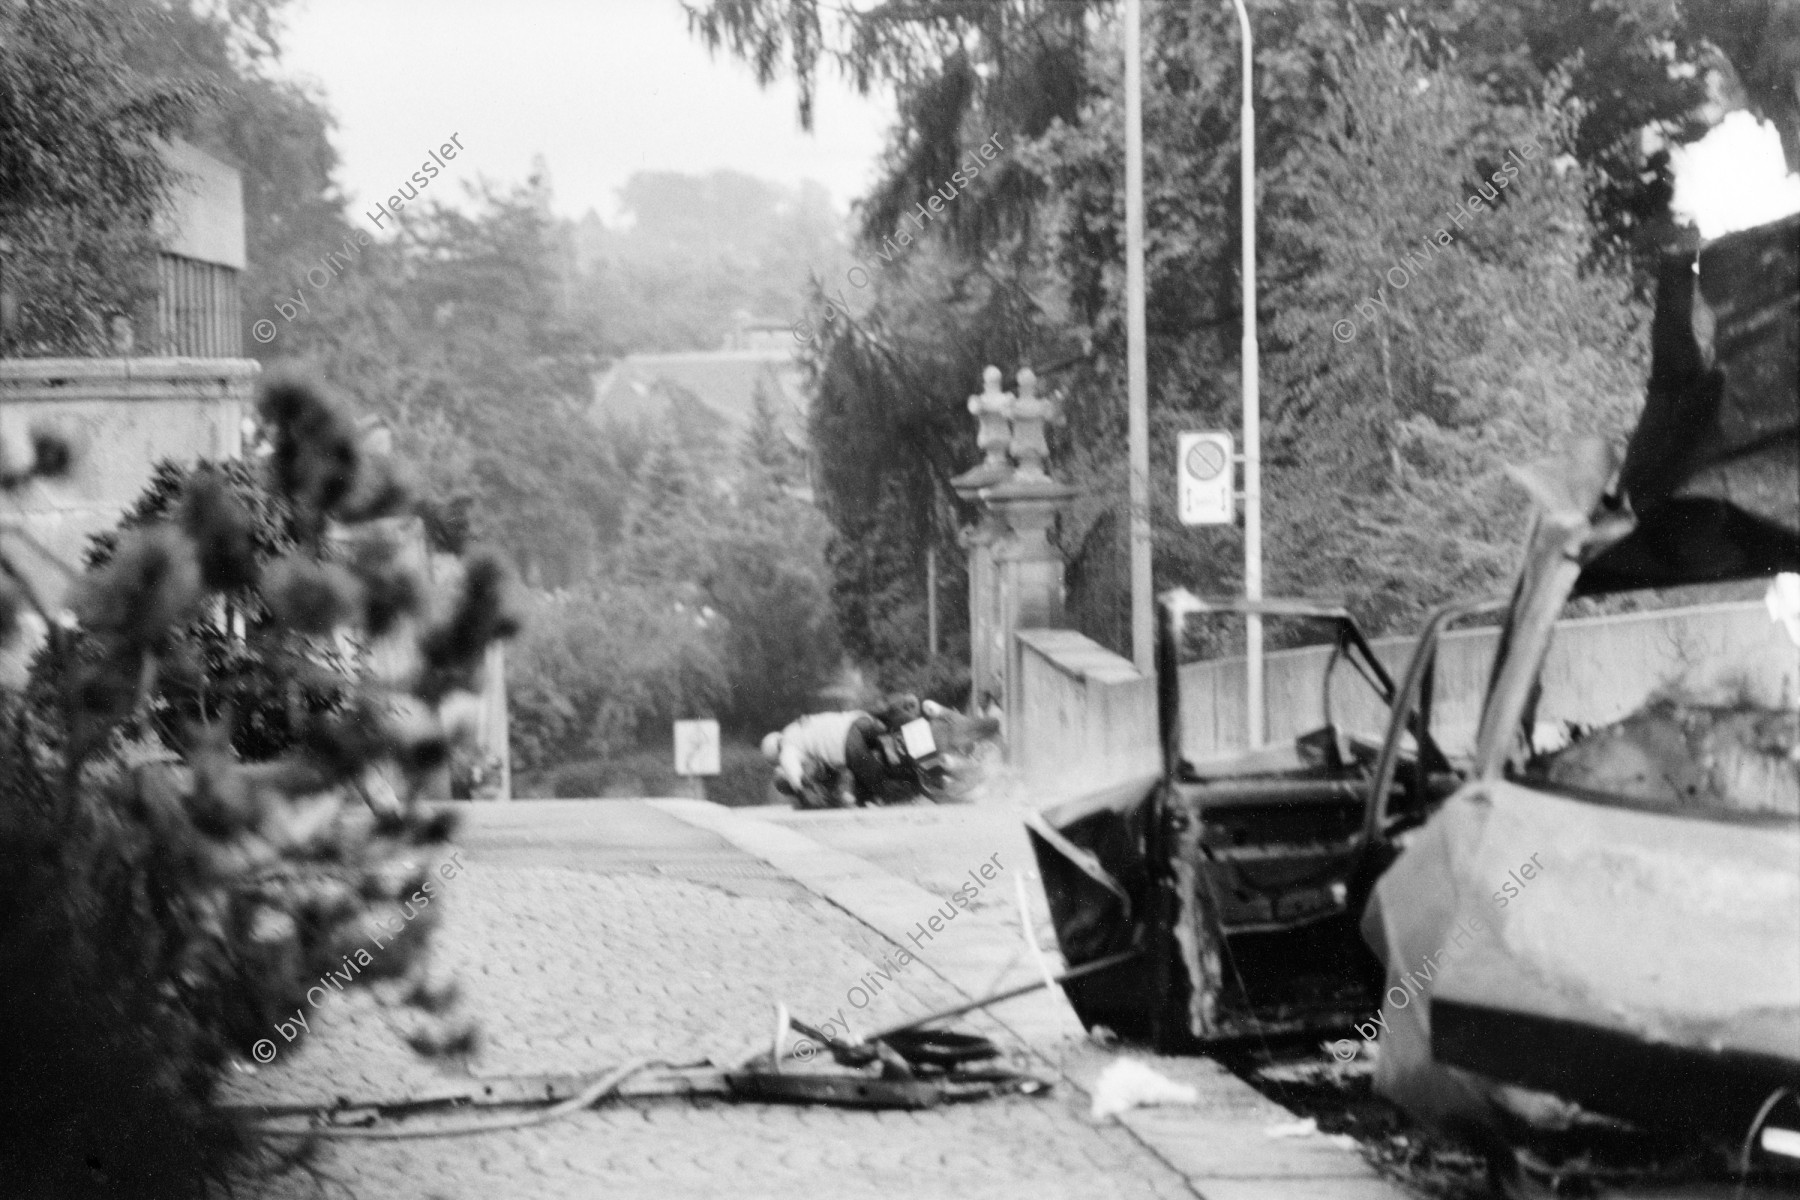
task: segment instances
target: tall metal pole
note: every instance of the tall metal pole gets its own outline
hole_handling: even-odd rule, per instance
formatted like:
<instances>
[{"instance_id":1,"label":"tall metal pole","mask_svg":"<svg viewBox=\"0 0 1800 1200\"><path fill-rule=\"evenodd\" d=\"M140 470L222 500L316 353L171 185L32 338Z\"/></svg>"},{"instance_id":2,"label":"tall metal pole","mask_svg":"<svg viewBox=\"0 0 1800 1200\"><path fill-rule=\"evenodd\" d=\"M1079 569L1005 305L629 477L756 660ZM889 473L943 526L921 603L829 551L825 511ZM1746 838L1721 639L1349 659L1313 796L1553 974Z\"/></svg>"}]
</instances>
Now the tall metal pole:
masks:
<instances>
[{"instance_id":1,"label":"tall metal pole","mask_svg":"<svg viewBox=\"0 0 1800 1200\"><path fill-rule=\"evenodd\" d=\"M929 657L935 660L939 652L938 579L937 549L935 541L927 545L926 574L928 651Z\"/></svg>"},{"instance_id":2,"label":"tall metal pole","mask_svg":"<svg viewBox=\"0 0 1800 1200\"><path fill-rule=\"evenodd\" d=\"M1234 0L1241 30L1242 56L1241 149L1241 192L1242 386L1243 390L1245 593L1247 600L1262 599L1262 563L1259 364L1257 331L1255 225L1255 134L1253 96L1253 47L1251 26L1244 0ZM1250 747L1262 746L1265 736L1262 620L1259 614L1246 615L1247 736Z\"/></svg>"},{"instance_id":3,"label":"tall metal pole","mask_svg":"<svg viewBox=\"0 0 1800 1200\"><path fill-rule=\"evenodd\" d=\"M1152 572L1149 491L1145 290L1141 49L1141 0L1125 0L1124 38L1126 153L1126 254L1130 569L1133 660L1140 674L1150 675L1154 668L1154 629L1152 611Z\"/></svg>"}]
</instances>

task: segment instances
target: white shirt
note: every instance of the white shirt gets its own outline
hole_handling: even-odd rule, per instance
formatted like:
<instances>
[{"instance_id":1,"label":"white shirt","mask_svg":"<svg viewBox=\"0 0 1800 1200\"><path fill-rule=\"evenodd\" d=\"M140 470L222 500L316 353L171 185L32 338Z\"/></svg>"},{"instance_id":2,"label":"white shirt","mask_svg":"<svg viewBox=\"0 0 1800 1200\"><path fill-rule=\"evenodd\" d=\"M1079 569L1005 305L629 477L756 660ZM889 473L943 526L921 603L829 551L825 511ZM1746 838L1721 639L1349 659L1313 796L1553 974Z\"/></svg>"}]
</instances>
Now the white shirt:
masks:
<instances>
[{"instance_id":1,"label":"white shirt","mask_svg":"<svg viewBox=\"0 0 1800 1200\"><path fill-rule=\"evenodd\" d=\"M840 768L846 767L845 748L848 734L855 723L867 716L863 711L844 711L804 715L782 730L778 769L791 787L798 790L810 768L817 766Z\"/></svg>"}]
</instances>

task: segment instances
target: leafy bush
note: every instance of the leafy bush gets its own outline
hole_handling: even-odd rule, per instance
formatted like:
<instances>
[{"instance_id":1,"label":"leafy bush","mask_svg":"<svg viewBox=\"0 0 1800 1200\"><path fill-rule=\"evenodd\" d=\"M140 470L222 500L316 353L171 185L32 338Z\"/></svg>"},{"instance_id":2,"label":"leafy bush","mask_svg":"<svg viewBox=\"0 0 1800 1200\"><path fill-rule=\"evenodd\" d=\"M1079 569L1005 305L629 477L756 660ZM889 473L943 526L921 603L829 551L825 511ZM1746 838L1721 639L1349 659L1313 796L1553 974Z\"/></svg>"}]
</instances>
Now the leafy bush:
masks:
<instances>
[{"instance_id":1,"label":"leafy bush","mask_svg":"<svg viewBox=\"0 0 1800 1200\"><path fill-rule=\"evenodd\" d=\"M436 914L422 856L451 833L452 820L419 804L419 785L452 751L438 706L475 683L488 644L515 631L505 575L493 559L471 560L459 598L433 619L378 520L404 507L386 462L364 455L345 416L310 387L277 381L264 387L260 414L272 434L268 489L284 508L291 541L257 543L252 476L199 470L143 504L72 589L73 628L63 625L0 556L0 640L31 610L47 637L30 697L0 696L0 951L9 967L0 983L0 1195L33 1197L176 1197L200 1195L259 1144L214 1104L221 1073L303 1005L309 989L335 970L348 987L398 979L396 997L429 1012L444 1009L451 994L425 980L424 944ZM374 637L415 611L425 622L414 670L403 680L350 679L328 649L349 628ZM245 652L264 656L267 674L208 676L203 625L241 604ZM421 1051L457 1053L473 1045L471 1028L421 1023L413 1038ZM30 469L0 471L8 488L67 464L67 454L43 437ZM244 709L195 701L237 689ZM248 743L271 751L267 761L245 762L235 750ZM261 713L269 728L246 735L245 713ZM331 703L295 702L311 688Z\"/></svg>"},{"instance_id":2,"label":"leafy bush","mask_svg":"<svg viewBox=\"0 0 1800 1200\"><path fill-rule=\"evenodd\" d=\"M716 715L728 737L752 739L820 705L819 690L839 663L840 652L822 550L827 530L821 514L793 495L800 469L770 401L760 391L729 495L707 483L681 430L666 430L641 454L626 507L623 538L607 557L604 576L537 598L529 631L509 663L509 694L516 759L529 774L594 758L617 762L631 748L665 743L672 720ZM597 794L598 783L588 782L582 794Z\"/></svg>"},{"instance_id":3,"label":"leafy bush","mask_svg":"<svg viewBox=\"0 0 1800 1200\"><path fill-rule=\"evenodd\" d=\"M186 466L168 461L157 464L144 494L125 515L118 530L95 535L86 559L89 570L105 570L133 531L155 529L175 519L193 523L217 502L232 505L245 519L241 527L215 531L222 540L241 543L233 553L244 553L245 575L221 591L215 611L170 631L157 665L159 685L140 722L127 722L126 732L147 735L178 747L194 724L221 721L230 733L232 751L243 761L270 760L293 748L296 711L315 718L344 709L354 668L336 646L285 627L272 616L253 583L262 571L302 549L301 534L284 499L264 485L256 468L239 460ZM82 630L70 631L53 654L48 646L37 658L28 695L34 710L49 711L68 676L67 662L93 656L97 639Z\"/></svg>"},{"instance_id":4,"label":"leafy bush","mask_svg":"<svg viewBox=\"0 0 1800 1200\"><path fill-rule=\"evenodd\" d=\"M773 772L770 764L761 754L757 746L728 742L721 747L721 775L707 781L707 797L722 805L735 807L787 803L773 788Z\"/></svg>"},{"instance_id":5,"label":"leafy bush","mask_svg":"<svg viewBox=\"0 0 1800 1200\"><path fill-rule=\"evenodd\" d=\"M721 641L722 624L691 599L684 603L660 588L627 585L596 592L539 594L530 602L528 631L510 656L508 678L512 744L519 763L528 771L587 757L613 755L646 740L667 736L672 720L709 713L726 697L728 686Z\"/></svg>"},{"instance_id":6,"label":"leafy bush","mask_svg":"<svg viewBox=\"0 0 1800 1200\"><path fill-rule=\"evenodd\" d=\"M752 737L818 708L818 690L837 666L842 654L818 550L825 537L822 515L793 504L786 513L792 524L751 531L719 542L708 590L726 622L725 636L731 695L721 715L728 730Z\"/></svg>"}]
</instances>

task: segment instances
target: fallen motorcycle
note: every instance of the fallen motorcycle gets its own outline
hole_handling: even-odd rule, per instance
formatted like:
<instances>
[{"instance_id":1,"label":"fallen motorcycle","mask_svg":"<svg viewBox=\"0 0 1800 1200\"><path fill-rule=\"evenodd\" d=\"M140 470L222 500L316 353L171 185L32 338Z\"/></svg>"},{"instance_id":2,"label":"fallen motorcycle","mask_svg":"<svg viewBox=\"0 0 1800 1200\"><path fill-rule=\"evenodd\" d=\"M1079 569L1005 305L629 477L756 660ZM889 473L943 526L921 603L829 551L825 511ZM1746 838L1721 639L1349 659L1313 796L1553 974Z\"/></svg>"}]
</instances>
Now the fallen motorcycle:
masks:
<instances>
[{"instance_id":1,"label":"fallen motorcycle","mask_svg":"<svg viewBox=\"0 0 1800 1200\"><path fill-rule=\"evenodd\" d=\"M874 787L858 786L858 804L883 805L924 800L935 801L947 793L949 771L929 719L921 716L896 725L885 725L869 738L871 752L879 765Z\"/></svg>"},{"instance_id":2,"label":"fallen motorcycle","mask_svg":"<svg viewBox=\"0 0 1800 1200\"><path fill-rule=\"evenodd\" d=\"M796 789L777 773L773 786L802 809L889 805L915 802L952 803L966 800L981 772L975 748L998 737L997 721L971 718L929 701L921 705L911 696L901 696L873 714L862 716L848 734L844 766L810 770Z\"/></svg>"},{"instance_id":3,"label":"fallen motorcycle","mask_svg":"<svg viewBox=\"0 0 1800 1200\"><path fill-rule=\"evenodd\" d=\"M978 745L998 737L998 722L987 718L970 718L927 700L920 713L884 723L884 730L873 737L873 751L880 764L879 783L870 796L858 795L859 804L889 804L922 801L950 803L966 801L981 771L973 752Z\"/></svg>"}]
</instances>

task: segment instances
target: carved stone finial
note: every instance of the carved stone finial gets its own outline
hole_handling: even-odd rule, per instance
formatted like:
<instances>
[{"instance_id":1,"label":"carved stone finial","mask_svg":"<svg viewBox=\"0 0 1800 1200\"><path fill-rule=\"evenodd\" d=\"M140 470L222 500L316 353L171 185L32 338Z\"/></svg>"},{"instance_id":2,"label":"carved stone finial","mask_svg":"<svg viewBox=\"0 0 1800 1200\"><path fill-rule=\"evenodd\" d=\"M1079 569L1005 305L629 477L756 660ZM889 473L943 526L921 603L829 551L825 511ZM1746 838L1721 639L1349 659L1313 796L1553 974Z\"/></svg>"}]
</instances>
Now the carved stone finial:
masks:
<instances>
[{"instance_id":1,"label":"carved stone finial","mask_svg":"<svg viewBox=\"0 0 1800 1200\"><path fill-rule=\"evenodd\" d=\"M977 416L979 423L977 438L978 447L985 453L984 467L1008 469L1007 453L1011 440L1009 420L1015 400L1013 394L1000 390L1002 375L998 368L990 365L983 372L984 391L969 398L968 410Z\"/></svg>"},{"instance_id":2,"label":"carved stone finial","mask_svg":"<svg viewBox=\"0 0 1800 1200\"><path fill-rule=\"evenodd\" d=\"M1036 396L1036 374L1028 367L1021 370L1017 377L1019 392L1010 409L1011 432L1010 439L1011 455L1018 465L1018 478L1033 480L1049 479L1045 467L1048 455L1045 427L1046 422L1061 423L1062 417L1059 406L1052 400Z\"/></svg>"}]
</instances>

